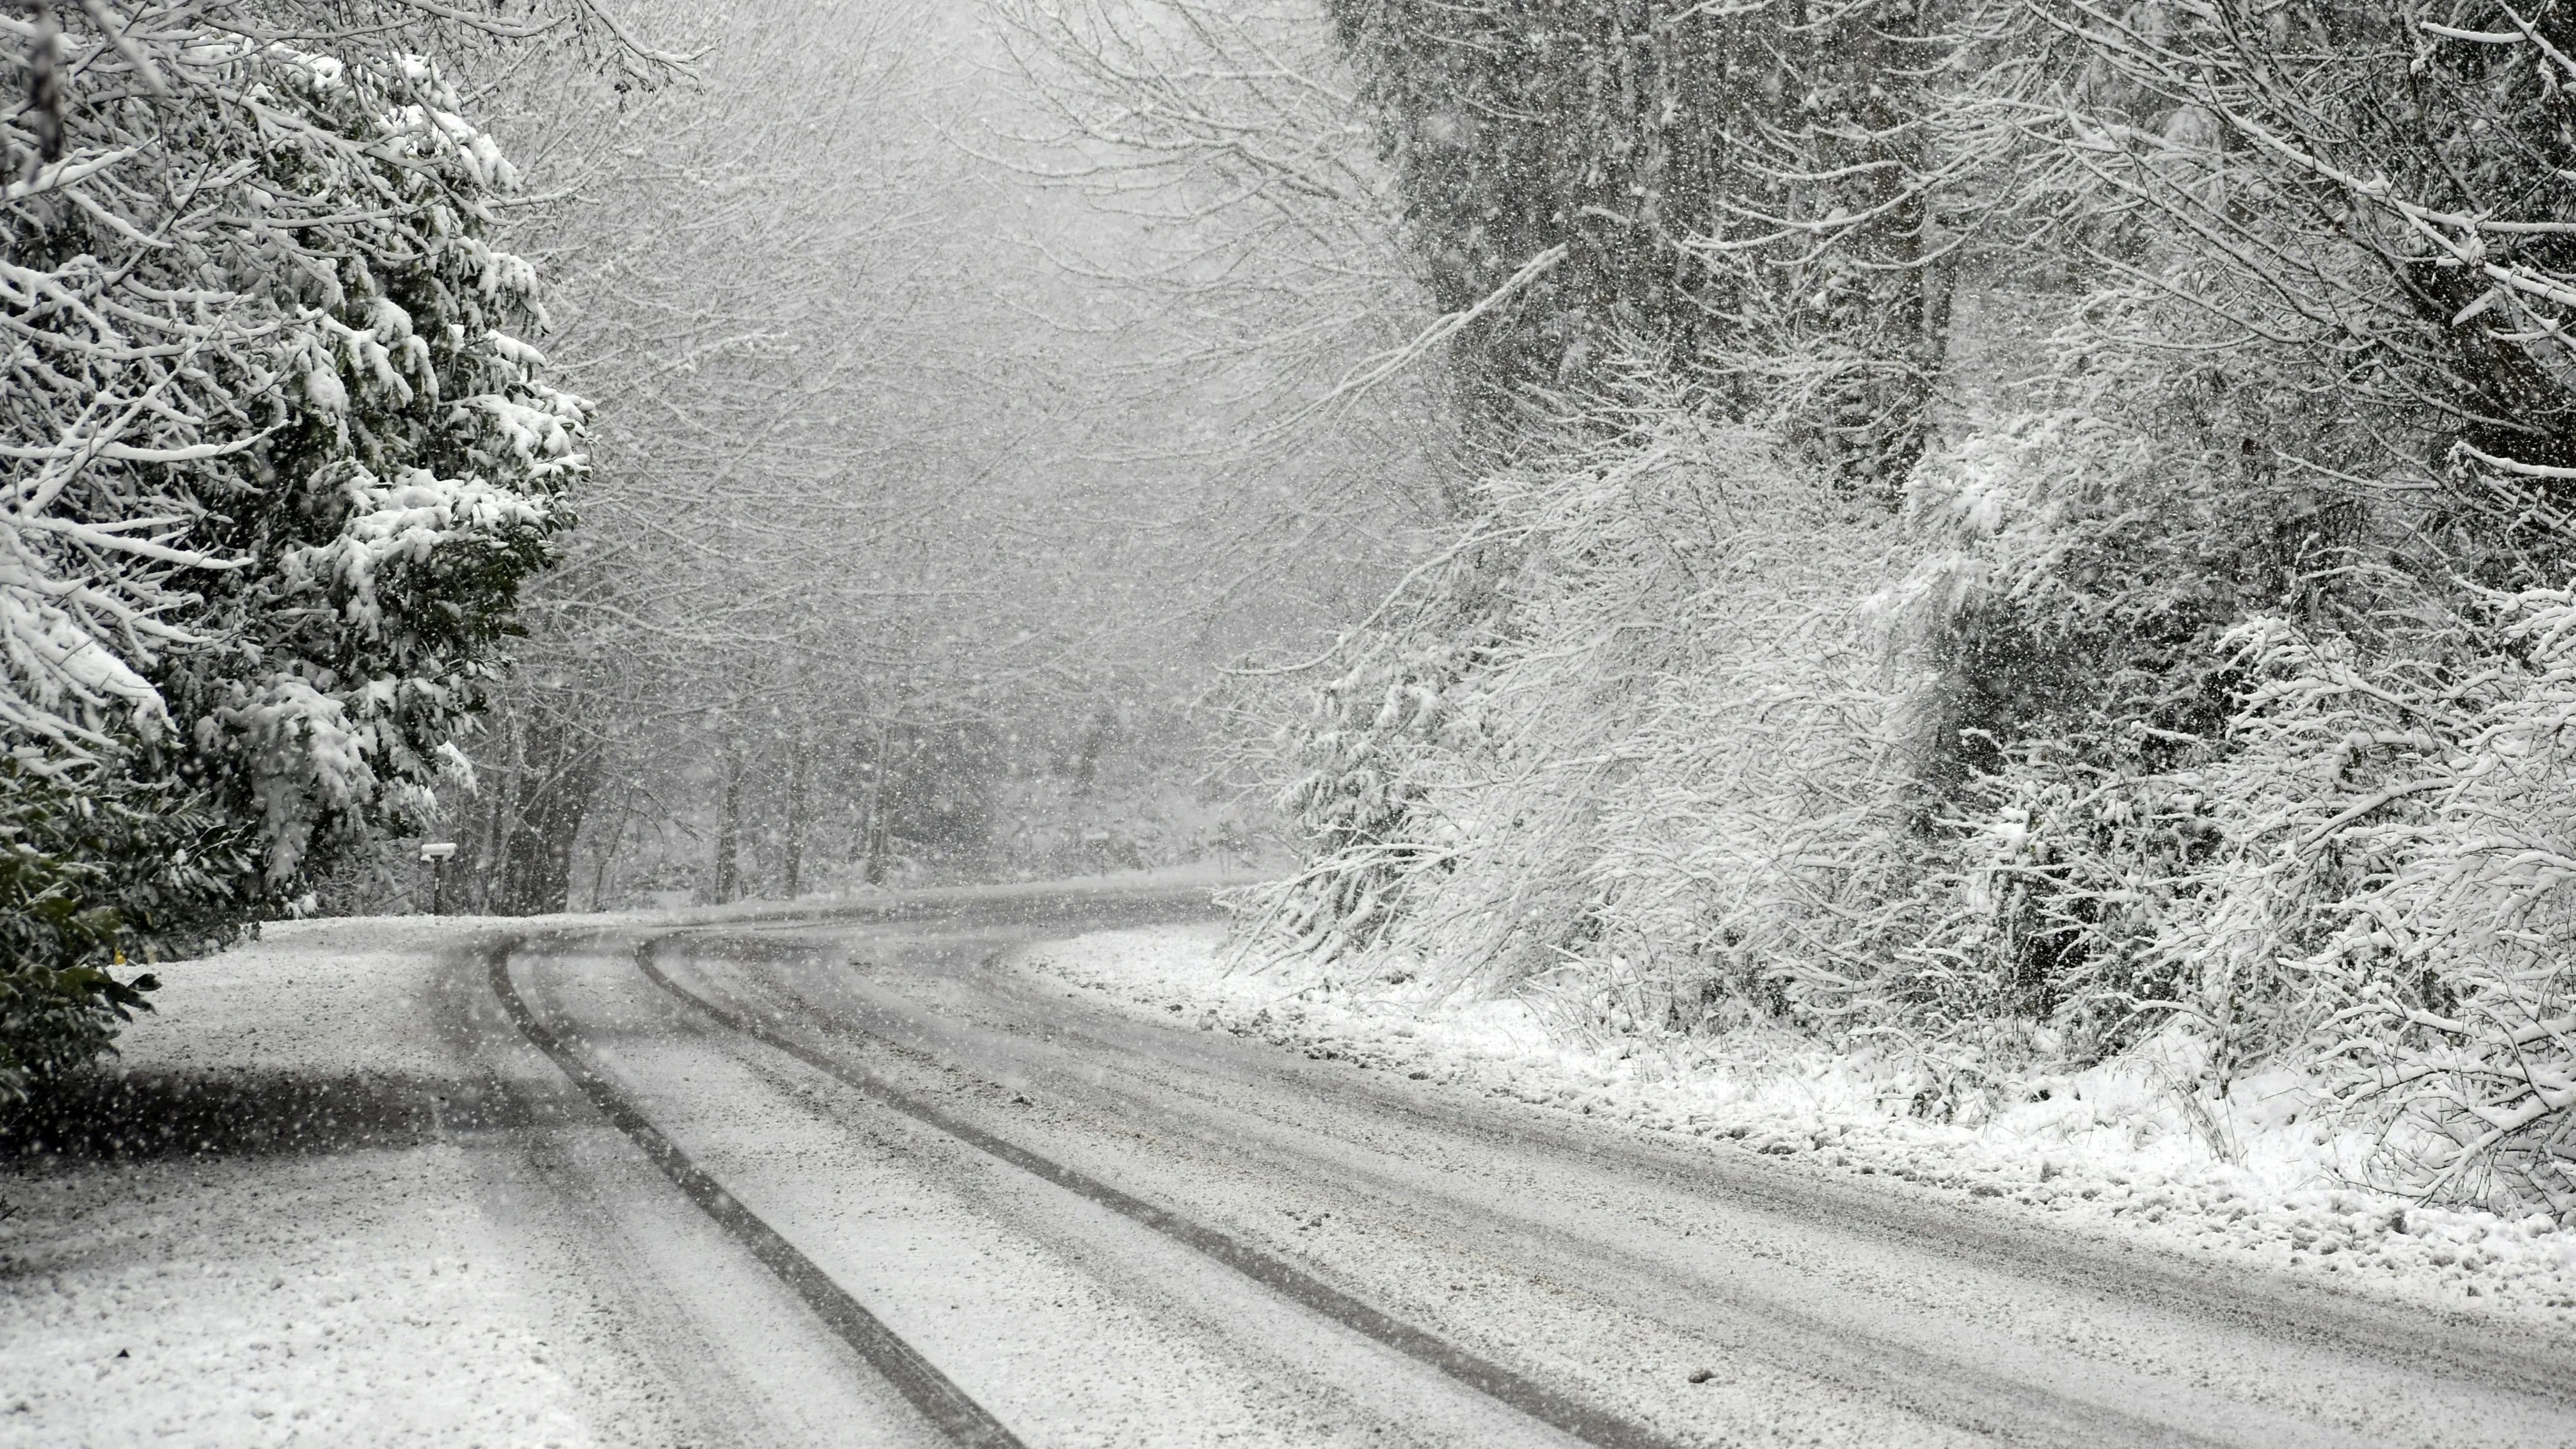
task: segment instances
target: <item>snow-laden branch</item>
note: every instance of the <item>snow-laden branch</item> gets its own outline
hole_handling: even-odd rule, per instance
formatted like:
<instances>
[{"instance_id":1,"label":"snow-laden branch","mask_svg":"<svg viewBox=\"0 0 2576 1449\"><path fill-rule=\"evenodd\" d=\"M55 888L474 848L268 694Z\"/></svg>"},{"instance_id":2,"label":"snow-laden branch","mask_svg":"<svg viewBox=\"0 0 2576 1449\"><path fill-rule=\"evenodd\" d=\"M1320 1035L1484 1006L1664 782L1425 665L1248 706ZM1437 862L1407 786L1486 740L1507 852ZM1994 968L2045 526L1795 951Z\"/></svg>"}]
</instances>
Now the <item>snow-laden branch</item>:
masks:
<instances>
[{"instance_id":1,"label":"snow-laden branch","mask_svg":"<svg viewBox=\"0 0 2576 1449\"><path fill-rule=\"evenodd\" d=\"M523 23L418 2L241 9L175 1L122 9L86 0L65 15L70 105L22 107L0 119L13 154L64 152L9 183L0 217L18 243L0 263L0 320L13 371L0 396L0 746L58 779L138 767L128 751L177 730L200 791L236 787L257 799L269 885L284 885L325 838L357 831L439 777L437 748L478 705L517 576L542 561L558 495L584 472L584 405L542 381L543 359L520 339L544 325L530 268L489 241L493 202L517 188L517 171L464 107L439 63L383 41L434 19L500 36L584 20L580 4Z\"/></svg>"}]
</instances>

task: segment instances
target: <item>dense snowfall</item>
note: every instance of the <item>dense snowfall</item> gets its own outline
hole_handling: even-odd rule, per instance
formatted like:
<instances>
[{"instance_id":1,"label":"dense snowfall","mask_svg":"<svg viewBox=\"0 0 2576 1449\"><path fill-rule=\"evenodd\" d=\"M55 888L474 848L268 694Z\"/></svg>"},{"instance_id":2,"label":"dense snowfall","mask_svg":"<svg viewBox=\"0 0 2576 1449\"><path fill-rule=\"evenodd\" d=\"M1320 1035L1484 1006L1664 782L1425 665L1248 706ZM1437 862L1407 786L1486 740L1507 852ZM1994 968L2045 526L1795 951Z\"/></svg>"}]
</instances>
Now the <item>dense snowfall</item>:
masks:
<instances>
[{"instance_id":1,"label":"dense snowfall","mask_svg":"<svg viewBox=\"0 0 2576 1449\"><path fill-rule=\"evenodd\" d=\"M0 339L0 1338L0 1440L656 1442L679 1432L613 1333L592 1338L544 1233L485 1244L509 1192L442 1140L263 1146L93 1161L27 1145L279 1104L370 1073L433 1084L464 1069L426 1008L500 922L790 921L802 909L1141 871L1218 882L1229 921L1019 947L998 969L1253 1044L2183 1255L2546 1336L2576 1317L2576 0L1960 0L1907 7L1623 0L1034 0L620 4L612 0L31 0L1 18ZM108 1091L120 1072L203 1084L193 1108Z\"/></svg>"}]
</instances>

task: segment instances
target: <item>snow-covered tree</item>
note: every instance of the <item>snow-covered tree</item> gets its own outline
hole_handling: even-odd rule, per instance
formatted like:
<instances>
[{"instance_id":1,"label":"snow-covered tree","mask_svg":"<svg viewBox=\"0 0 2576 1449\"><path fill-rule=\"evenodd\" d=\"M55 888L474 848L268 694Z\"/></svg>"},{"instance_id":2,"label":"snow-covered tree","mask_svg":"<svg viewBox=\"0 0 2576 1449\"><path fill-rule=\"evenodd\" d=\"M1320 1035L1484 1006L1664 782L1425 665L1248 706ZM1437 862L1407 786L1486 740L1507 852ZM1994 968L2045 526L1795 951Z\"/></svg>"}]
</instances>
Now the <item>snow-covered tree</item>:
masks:
<instances>
[{"instance_id":1,"label":"snow-covered tree","mask_svg":"<svg viewBox=\"0 0 2576 1449\"><path fill-rule=\"evenodd\" d=\"M165 0L123 10L95 5L2 21L26 102L9 111L0 312L8 347L0 415L0 744L5 744L8 915L0 1093L92 1053L135 993L104 970L123 958L204 946L296 901L313 872L370 831L416 820L462 763L451 741L498 677L519 582L547 561L565 491L583 475L584 403L544 381L536 275L491 239L519 177L461 100L456 69L497 44L558 29L620 44L596 14L504 8L463 23L443 6Z\"/></svg>"},{"instance_id":2,"label":"snow-covered tree","mask_svg":"<svg viewBox=\"0 0 2576 1449\"><path fill-rule=\"evenodd\" d=\"M2277 420L2245 442L2259 462L2329 486L2354 474L2446 496L2457 564L2504 582L2552 582L2571 557L2570 488L2576 481L2576 351L2568 329L2576 299L2576 190L2567 179L2576 160L2576 9L2485 0L2436 11L2408 4L2265 5L2244 0L2128 6L2050 0L2033 6L2061 60L2056 85L1998 101L2028 139L2034 187L2063 197L2090 225L2059 232L2107 284L2166 299L2196 320L2179 342L2202 356L2265 353L2255 371L2279 374ZM2322 436L2308 419L2322 415L2347 424Z\"/></svg>"}]
</instances>

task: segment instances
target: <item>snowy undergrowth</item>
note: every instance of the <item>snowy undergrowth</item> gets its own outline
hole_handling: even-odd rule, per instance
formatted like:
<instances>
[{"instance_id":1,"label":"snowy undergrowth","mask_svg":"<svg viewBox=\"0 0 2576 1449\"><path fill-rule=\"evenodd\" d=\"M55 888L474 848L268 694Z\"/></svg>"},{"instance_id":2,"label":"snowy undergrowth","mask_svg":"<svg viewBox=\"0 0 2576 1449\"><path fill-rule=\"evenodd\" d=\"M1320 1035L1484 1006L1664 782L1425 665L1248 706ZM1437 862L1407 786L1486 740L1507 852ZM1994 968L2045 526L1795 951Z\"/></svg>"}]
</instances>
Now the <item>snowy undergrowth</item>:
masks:
<instances>
[{"instance_id":1,"label":"snowy undergrowth","mask_svg":"<svg viewBox=\"0 0 2576 1449\"><path fill-rule=\"evenodd\" d=\"M2191 1253L2212 1252L2381 1297L2576 1323L2576 1230L2552 1227L2549 1218L2430 1207L2349 1184L2347 1177L2375 1144L2366 1134L2334 1129L2301 1079L2289 1071L2245 1075L2215 1109L2187 1094L2193 1063L2150 1048L2083 1071L2028 1081L2022 1100L1943 1123L1912 1114L1918 1079L1889 1059L1836 1052L1787 1031L1754 1040L1635 1036L1571 1042L1520 998L1443 996L1423 982L1354 984L1322 967L1288 964L1255 971L1231 966L1222 925L1103 932L1017 951L1013 965L1059 978L1133 1011L1271 1041L1324 1058L1650 1131L1704 1139L1715 1149L1798 1158L1826 1171L1899 1182L2092 1233Z\"/></svg>"},{"instance_id":2,"label":"snowy undergrowth","mask_svg":"<svg viewBox=\"0 0 2576 1449\"><path fill-rule=\"evenodd\" d=\"M1347 646L1275 759L1304 860L1293 877L1234 898L1260 951L1358 979L1522 1000L1567 1039L1693 1037L1736 1060L1749 1042L1822 1076L1855 1074L1924 1117L1976 1126L2068 1071L2148 1082L2220 1160L2291 1082L2317 1089L2275 1155L2426 1203L2576 1222L2576 813L2576 592L2469 587L2404 548L2419 529L2404 516L2324 515L2297 489L2240 487L2237 436L2201 438L2152 405L2128 407L2099 379L2028 413L1986 419L1915 472L1901 515L1865 505L1774 441L1649 380L1594 405L1591 429L1479 481L1476 518Z\"/></svg>"}]
</instances>

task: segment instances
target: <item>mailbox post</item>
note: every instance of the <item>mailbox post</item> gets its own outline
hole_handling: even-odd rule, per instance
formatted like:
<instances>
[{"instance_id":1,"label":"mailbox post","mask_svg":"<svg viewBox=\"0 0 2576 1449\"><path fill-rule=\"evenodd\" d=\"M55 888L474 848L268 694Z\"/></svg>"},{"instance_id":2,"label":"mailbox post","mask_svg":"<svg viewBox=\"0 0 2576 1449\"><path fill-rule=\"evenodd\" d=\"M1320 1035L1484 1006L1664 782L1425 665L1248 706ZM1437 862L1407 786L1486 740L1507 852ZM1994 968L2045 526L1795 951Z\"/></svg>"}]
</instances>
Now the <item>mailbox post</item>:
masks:
<instances>
[{"instance_id":1,"label":"mailbox post","mask_svg":"<svg viewBox=\"0 0 2576 1449\"><path fill-rule=\"evenodd\" d=\"M445 863L457 853L458 845L452 842L424 842L420 847L420 859L432 866L433 886L431 915L443 914L443 873Z\"/></svg>"}]
</instances>

